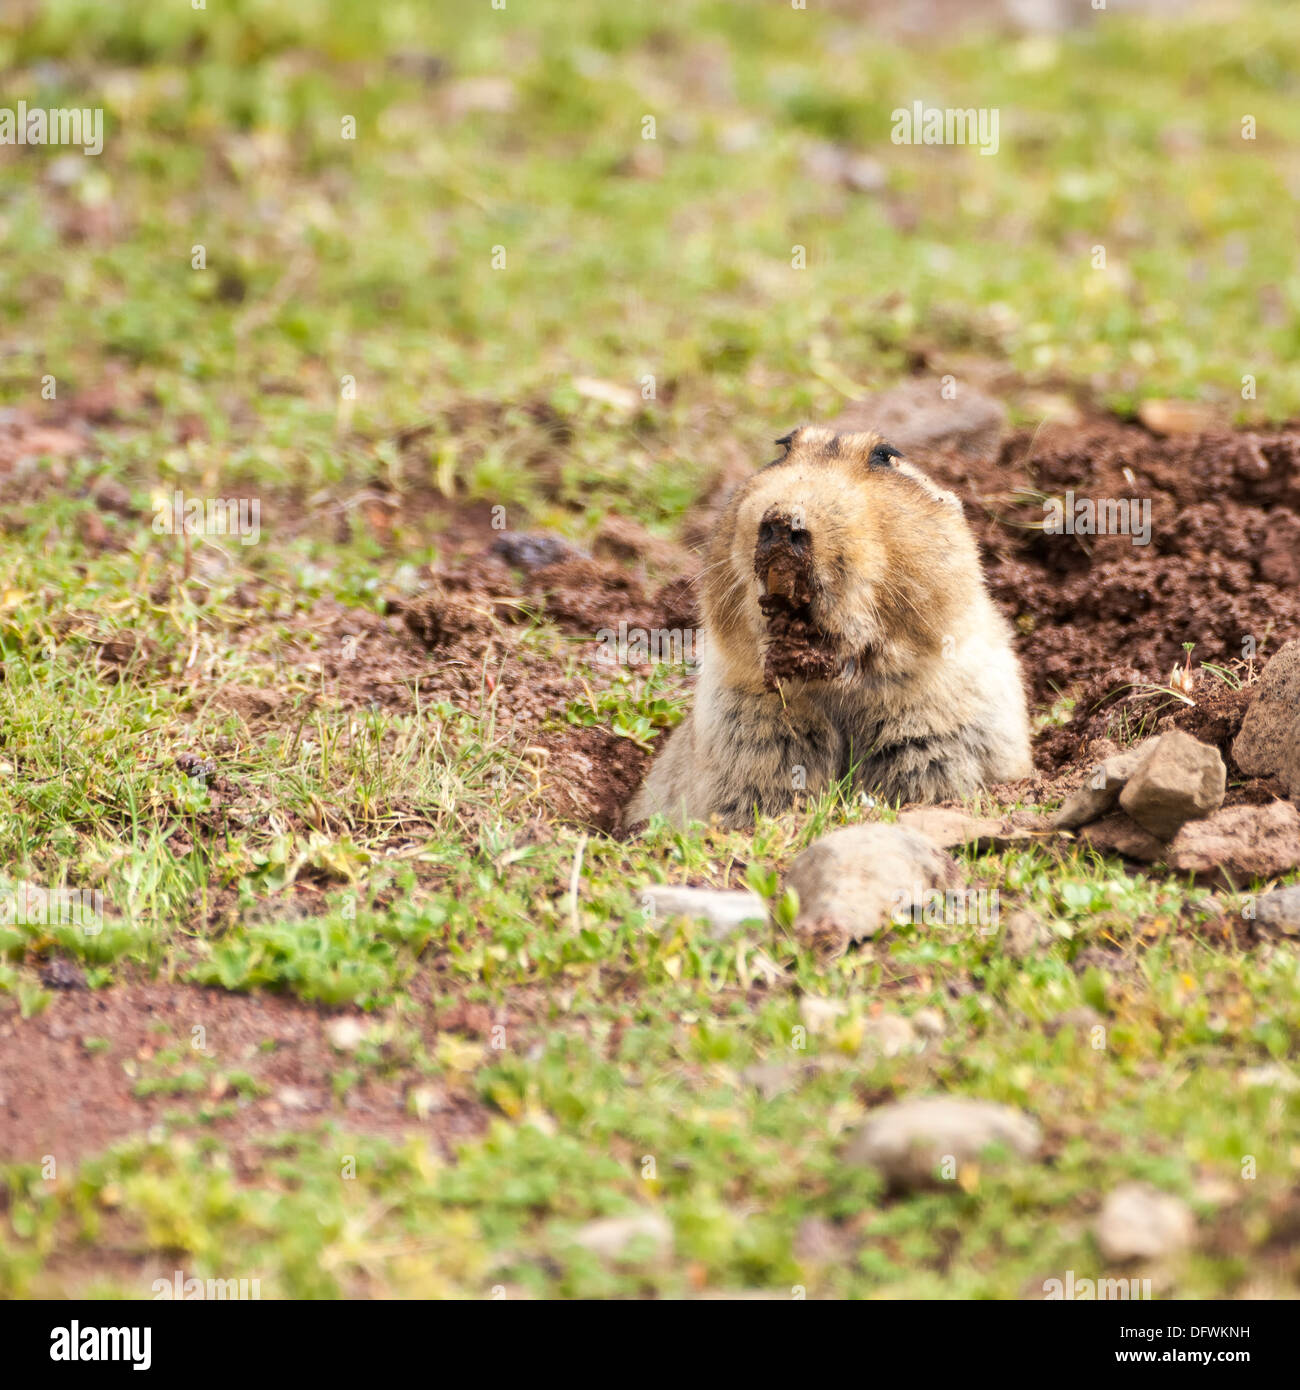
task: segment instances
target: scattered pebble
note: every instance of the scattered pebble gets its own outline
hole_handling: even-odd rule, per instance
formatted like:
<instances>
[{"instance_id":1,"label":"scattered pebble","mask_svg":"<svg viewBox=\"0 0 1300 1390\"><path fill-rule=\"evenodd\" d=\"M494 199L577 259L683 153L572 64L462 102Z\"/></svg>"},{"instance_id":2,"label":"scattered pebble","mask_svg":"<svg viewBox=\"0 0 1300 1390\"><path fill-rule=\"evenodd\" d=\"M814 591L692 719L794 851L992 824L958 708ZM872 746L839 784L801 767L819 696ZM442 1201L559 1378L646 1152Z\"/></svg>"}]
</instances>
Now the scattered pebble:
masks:
<instances>
[{"instance_id":1,"label":"scattered pebble","mask_svg":"<svg viewBox=\"0 0 1300 1390\"><path fill-rule=\"evenodd\" d=\"M1268 662L1233 745L1233 759L1243 772L1251 776L1283 775L1283 782L1300 776L1300 768L1292 766L1284 773L1283 758L1294 746L1293 734L1300 720L1300 639L1284 644Z\"/></svg>"},{"instance_id":2,"label":"scattered pebble","mask_svg":"<svg viewBox=\"0 0 1300 1390\"><path fill-rule=\"evenodd\" d=\"M866 824L837 830L812 844L796 858L788 874L787 886L796 890L801 904L795 930L839 948L850 942L871 937L890 924L897 913L909 911L918 903L918 895L933 889L949 889L961 882L956 863L923 835L898 825Z\"/></svg>"},{"instance_id":3,"label":"scattered pebble","mask_svg":"<svg viewBox=\"0 0 1300 1390\"><path fill-rule=\"evenodd\" d=\"M1171 840L1185 823L1208 816L1222 805L1226 788L1226 768L1219 751L1176 729L1163 734L1149 746L1132 771L1118 799L1121 807L1139 827L1162 839Z\"/></svg>"},{"instance_id":4,"label":"scattered pebble","mask_svg":"<svg viewBox=\"0 0 1300 1390\"><path fill-rule=\"evenodd\" d=\"M1253 903L1253 915L1256 924L1289 935L1300 934L1300 884L1286 888L1273 890L1259 896Z\"/></svg>"},{"instance_id":5,"label":"scattered pebble","mask_svg":"<svg viewBox=\"0 0 1300 1390\"><path fill-rule=\"evenodd\" d=\"M620 1259L636 1241L649 1242L655 1256L665 1253L671 1249L673 1241L672 1229L668 1221L660 1214L648 1211L640 1214L605 1218L593 1221L582 1227L572 1238L575 1244L603 1258Z\"/></svg>"},{"instance_id":6,"label":"scattered pebble","mask_svg":"<svg viewBox=\"0 0 1300 1390\"><path fill-rule=\"evenodd\" d=\"M746 924L761 925L767 921L767 910L763 899L752 890L726 890L678 885L650 884L640 888L637 897L638 905L647 912L649 921L665 923L682 916L707 922L712 937L722 938L733 934Z\"/></svg>"},{"instance_id":7,"label":"scattered pebble","mask_svg":"<svg viewBox=\"0 0 1300 1390\"><path fill-rule=\"evenodd\" d=\"M1061 808L1052 818L1052 824L1060 829L1073 830L1100 819L1114 809L1134 769L1144 758L1157 740L1149 739L1133 748L1107 758L1090 771L1087 781L1069 796Z\"/></svg>"},{"instance_id":8,"label":"scattered pebble","mask_svg":"<svg viewBox=\"0 0 1300 1390\"><path fill-rule=\"evenodd\" d=\"M1203 879L1239 885L1254 879L1273 878L1300 866L1300 814L1291 803L1279 800L1265 805L1245 805L1222 808L1209 817L1184 824L1163 858L1168 867L1178 872L1190 872Z\"/></svg>"},{"instance_id":9,"label":"scattered pebble","mask_svg":"<svg viewBox=\"0 0 1300 1390\"><path fill-rule=\"evenodd\" d=\"M325 1033L332 1046L339 1051L350 1052L355 1051L365 1039L368 1029L362 1021L352 1016L342 1016L329 1020L325 1025Z\"/></svg>"},{"instance_id":10,"label":"scattered pebble","mask_svg":"<svg viewBox=\"0 0 1300 1390\"><path fill-rule=\"evenodd\" d=\"M937 1038L942 1036L946 1029L946 1022L944 1016L937 1008L923 1008L913 1015L911 1021L914 1028L920 1035L930 1038Z\"/></svg>"},{"instance_id":11,"label":"scattered pebble","mask_svg":"<svg viewBox=\"0 0 1300 1390\"><path fill-rule=\"evenodd\" d=\"M1008 1150L1013 1157L1028 1160L1037 1155L1041 1142L1040 1128L1032 1118L1006 1105L960 1097L938 1096L907 1099L875 1109L852 1141L845 1155L850 1161L869 1164L883 1173L892 1183L904 1187L942 1186L945 1180L941 1167L950 1159L958 1170L963 1165L990 1158L994 1149Z\"/></svg>"},{"instance_id":12,"label":"scattered pebble","mask_svg":"<svg viewBox=\"0 0 1300 1390\"><path fill-rule=\"evenodd\" d=\"M1182 1200L1142 1182L1132 1182L1121 1185L1107 1196L1095 1226L1095 1234L1103 1257L1112 1263L1140 1259L1158 1259L1175 1253L1189 1245L1194 1235L1195 1225L1191 1211Z\"/></svg>"}]
</instances>

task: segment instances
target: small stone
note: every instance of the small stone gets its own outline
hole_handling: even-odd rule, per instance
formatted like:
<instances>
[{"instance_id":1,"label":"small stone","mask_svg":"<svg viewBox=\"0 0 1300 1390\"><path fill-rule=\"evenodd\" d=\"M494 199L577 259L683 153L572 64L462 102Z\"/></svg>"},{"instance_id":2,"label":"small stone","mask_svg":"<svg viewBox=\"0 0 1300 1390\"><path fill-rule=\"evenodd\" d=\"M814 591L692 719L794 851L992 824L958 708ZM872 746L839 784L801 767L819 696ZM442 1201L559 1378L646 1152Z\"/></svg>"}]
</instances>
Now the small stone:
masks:
<instances>
[{"instance_id":1,"label":"small stone","mask_svg":"<svg viewBox=\"0 0 1300 1390\"><path fill-rule=\"evenodd\" d=\"M298 1087L286 1085L279 1088L276 1093L276 1100L283 1109L291 1111L306 1111L316 1108L316 1101L310 1092Z\"/></svg>"},{"instance_id":2,"label":"small stone","mask_svg":"<svg viewBox=\"0 0 1300 1390\"><path fill-rule=\"evenodd\" d=\"M1300 718L1297 718L1289 736L1284 743L1279 764L1278 775L1286 789L1288 795L1294 801L1300 802Z\"/></svg>"},{"instance_id":3,"label":"small stone","mask_svg":"<svg viewBox=\"0 0 1300 1390\"><path fill-rule=\"evenodd\" d=\"M1042 1143L1039 1127L1032 1118L1005 1105L959 1097L937 1096L910 1099L885 1105L872 1113L851 1143L845 1156L851 1161L875 1166L891 1183L904 1187L943 1186L945 1164L952 1163L954 1171L963 1165L990 1159L994 1150L1006 1150L1019 1159L1032 1159Z\"/></svg>"},{"instance_id":4,"label":"small stone","mask_svg":"<svg viewBox=\"0 0 1300 1390\"><path fill-rule=\"evenodd\" d=\"M508 78L488 75L465 78L446 84L443 95L444 108L451 118L457 119L470 114L507 114L515 108L519 96L514 82Z\"/></svg>"},{"instance_id":5,"label":"small stone","mask_svg":"<svg viewBox=\"0 0 1300 1390\"><path fill-rule=\"evenodd\" d=\"M753 1064L745 1068L740 1074L741 1080L756 1091L762 1099L767 1100L794 1088L799 1078L800 1069L783 1063L770 1062Z\"/></svg>"},{"instance_id":6,"label":"small stone","mask_svg":"<svg viewBox=\"0 0 1300 1390\"><path fill-rule=\"evenodd\" d=\"M1174 871L1190 873L1235 887L1251 880L1273 878L1300 866L1300 812L1288 801L1276 800L1268 804L1225 807L1203 820L1190 821L1180 830L1164 856L1164 862Z\"/></svg>"},{"instance_id":7,"label":"small stone","mask_svg":"<svg viewBox=\"0 0 1300 1390\"><path fill-rule=\"evenodd\" d=\"M60 957L55 957L39 972L42 983L52 988L67 990L77 990L86 988L86 980L81 967L74 962Z\"/></svg>"},{"instance_id":8,"label":"small stone","mask_svg":"<svg viewBox=\"0 0 1300 1390\"><path fill-rule=\"evenodd\" d=\"M639 1214L601 1219L588 1223L572 1237L575 1244L603 1258L620 1259L635 1241L648 1244L656 1256L667 1252L672 1247L673 1239L671 1226L665 1218L657 1213L649 1211Z\"/></svg>"},{"instance_id":9,"label":"small stone","mask_svg":"<svg viewBox=\"0 0 1300 1390\"><path fill-rule=\"evenodd\" d=\"M839 945L873 936L900 914L911 911L929 890L953 888L962 880L956 863L922 834L897 825L871 824L848 827L831 833L805 849L793 862L786 883L797 892L800 904L796 932Z\"/></svg>"},{"instance_id":10,"label":"small stone","mask_svg":"<svg viewBox=\"0 0 1300 1390\"><path fill-rule=\"evenodd\" d=\"M801 998L799 1006L800 1016L809 1033L816 1035L825 1035L832 1031L836 1024L848 1015L848 1005L845 1001L828 999L815 996L806 995Z\"/></svg>"},{"instance_id":11,"label":"small stone","mask_svg":"<svg viewBox=\"0 0 1300 1390\"><path fill-rule=\"evenodd\" d=\"M1109 1261L1118 1262L1140 1259L1158 1259L1175 1253L1191 1243L1195 1228L1192 1212L1181 1199L1162 1192L1146 1183L1134 1182L1121 1185L1107 1196L1095 1227L1095 1234L1103 1257Z\"/></svg>"},{"instance_id":12,"label":"small stone","mask_svg":"<svg viewBox=\"0 0 1300 1390\"><path fill-rule=\"evenodd\" d=\"M1002 945L1003 953L1014 959L1024 959L1051 944L1052 934L1049 927L1034 912L1022 908L1011 912L1003 927Z\"/></svg>"},{"instance_id":13,"label":"small stone","mask_svg":"<svg viewBox=\"0 0 1300 1390\"><path fill-rule=\"evenodd\" d=\"M629 386L596 378L579 377L573 380L574 389L585 398L610 407L617 412L627 415L634 414L642 408L642 397Z\"/></svg>"},{"instance_id":14,"label":"small stone","mask_svg":"<svg viewBox=\"0 0 1300 1390\"><path fill-rule=\"evenodd\" d=\"M917 1033L927 1038L938 1038L944 1034L946 1027L946 1022L941 1012L934 1008L923 1008L913 1015L911 1021Z\"/></svg>"},{"instance_id":15,"label":"small stone","mask_svg":"<svg viewBox=\"0 0 1300 1390\"><path fill-rule=\"evenodd\" d=\"M1164 436L1183 434L1199 434L1224 427L1222 417L1212 407L1191 401L1175 399L1153 399L1142 402L1138 407L1137 416L1142 425L1153 433Z\"/></svg>"},{"instance_id":16,"label":"small stone","mask_svg":"<svg viewBox=\"0 0 1300 1390\"><path fill-rule=\"evenodd\" d=\"M349 1016L342 1016L328 1021L325 1026L325 1033L332 1046L337 1050L347 1052L355 1051L365 1039L367 1032L366 1025L359 1019Z\"/></svg>"},{"instance_id":17,"label":"small stone","mask_svg":"<svg viewBox=\"0 0 1300 1390\"><path fill-rule=\"evenodd\" d=\"M1258 896L1253 905L1254 920L1256 924L1287 935L1300 935L1300 885L1274 890Z\"/></svg>"},{"instance_id":18,"label":"small stone","mask_svg":"<svg viewBox=\"0 0 1300 1390\"><path fill-rule=\"evenodd\" d=\"M506 564L528 572L581 557L581 552L560 536L543 532L516 532L504 531L492 542L490 553L502 559Z\"/></svg>"},{"instance_id":19,"label":"small stone","mask_svg":"<svg viewBox=\"0 0 1300 1390\"><path fill-rule=\"evenodd\" d=\"M431 1114L444 1110L447 1105L446 1096L441 1087L434 1085L419 1085L411 1088L406 1097L407 1108L418 1120L424 1120Z\"/></svg>"},{"instance_id":20,"label":"small stone","mask_svg":"<svg viewBox=\"0 0 1300 1390\"><path fill-rule=\"evenodd\" d=\"M217 771L216 764L212 761L190 752L183 752L175 757L175 765L180 772L193 779L206 782L215 776Z\"/></svg>"},{"instance_id":21,"label":"small stone","mask_svg":"<svg viewBox=\"0 0 1300 1390\"><path fill-rule=\"evenodd\" d=\"M1093 768L1083 786L1072 792L1061 808L1051 818L1052 825L1061 829L1074 830L1099 819L1114 809L1132 773L1157 740L1149 739L1134 747L1107 758Z\"/></svg>"},{"instance_id":22,"label":"small stone","mask_svg":"<svg viewBox=\"0 0 1300 1390\"><path fill-rule=\"evenodd\" d=\"M1282 773L1284 759L1295 745L1295 731L1300 719L1300 639L1285 644L1271 659L1265 669L1233 745L1232 757L1242 771L1251 776L1270 776ZM1292 766L1292 776L1300 775L1300 770Z\"/></svg>"},{"instance_id":23,"label":"small stone","mask_svg":"<svg viewBox=\"0 0 1300 1390\"><path fill-rule=\"evenodd\" d=\"M122 483L110 478L105 478L97 481L93 488L92 497L101 510L112 512L125 516L133 515L130 493Z\"/></svg>"},{"instance_id":24,"label":"small stone","mask_svg":"<svg viewBox=\"0 0 1300 1390\"><path fill-rule=\"evenodd\" d=\"M811 1264L822 1264L837 1263L843 1260L845 1254L843 1237L837 1228L823 1217L806 1217L800 1224L793 1240L793 1252L800 1261Z\"/></svg>"},{"instance_id":25,"label":"small stone","mask_svg":"<svg viewBox=\"0 0 1300 1390\"><path fill-rule=\"evenodd\" d=\"M1151 746L1132 771L1119 797L1120 806L1141 828L1164 840L1172 839L1184 823L1210 815L1222 805L1226 788L1226 768L1218 750L1200 742L1185 732L1175 729L1162 734Z\"/></svg>"},{"instance_id":26,"label":"small stone","mask_svg":"<svg viewBox=\"0 0 1300 1390\"><path fill-rule=\"evenodd\" d=\"M1300 1082L1294 1073L1276 1064L1269 1064L1261 1067L1243 1069L1238 1073L1237 1080L1239 1085L1248 1088L1263 1087L1273 1090L1289 1093L1300 1089Z\"/></svg>"},{"instance_id":27,"label":"small stone","mask_svg":"<svg viewBox=\"0 0 1300 1390\"><path fill-rule=\"evenodd\" d=\"M665 923L682 916L707 922L710 936L720 939L733 934L746 924L764 925L768 916L764 899L751 890L726 890L675 885L649 884L639 890L638 903L652 922Z\"/></svg>"},{"instance_id":28,"label":"small stone","mask_svg":"<svg viewBox=\"0 0 1300 1390\"><path fill-rule=\"evenodd\" d=\"M1240 1187L1223 1178L1208 1177L1197 1181L1194 1191L1198 1201L1216 1207L1232 1206L1241 1194Z\"/></svg>"}]
</instances>

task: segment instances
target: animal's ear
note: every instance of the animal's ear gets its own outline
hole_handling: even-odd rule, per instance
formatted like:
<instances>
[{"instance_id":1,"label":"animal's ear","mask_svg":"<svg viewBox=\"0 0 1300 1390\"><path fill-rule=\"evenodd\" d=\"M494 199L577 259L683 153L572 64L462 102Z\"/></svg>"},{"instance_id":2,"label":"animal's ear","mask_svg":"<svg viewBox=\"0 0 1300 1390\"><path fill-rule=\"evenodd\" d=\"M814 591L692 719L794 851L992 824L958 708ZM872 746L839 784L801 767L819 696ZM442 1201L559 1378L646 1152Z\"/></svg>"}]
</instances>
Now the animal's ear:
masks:
<instances>
[{"instance_id":1,"label":"animal's ear","mask_svg":"<svg viewBox=\"0 0 1300 1390\"><path fill-rule=\"evenodd\" d=\"M868 466L873 467L892 468L896 465L892 461L903 457L902 453L890 445L882 441L873 447L868 458Z\"/></svg>"},{"instance_id":2,"label":"animal's ear","mask_svg":"<svg viewBox=\"0 0 1300 1390\"><path fill-rule=\"evenodd\" d=\"M774 441L781 449L781 453L762 467L767 468L783 463L788 457L793 446L798 440L806 427L800 426Z\"/></svg>"}]
</instances>

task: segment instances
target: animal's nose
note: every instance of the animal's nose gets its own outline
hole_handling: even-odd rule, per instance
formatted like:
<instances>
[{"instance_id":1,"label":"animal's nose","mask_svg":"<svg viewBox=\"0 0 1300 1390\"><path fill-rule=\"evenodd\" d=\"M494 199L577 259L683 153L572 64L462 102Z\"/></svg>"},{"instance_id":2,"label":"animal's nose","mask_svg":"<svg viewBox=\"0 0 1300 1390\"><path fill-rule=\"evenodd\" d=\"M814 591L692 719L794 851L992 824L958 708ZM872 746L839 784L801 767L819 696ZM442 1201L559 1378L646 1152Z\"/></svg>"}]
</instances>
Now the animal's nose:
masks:
<instances>
[{"instance_id":1,"label":"animal's nose","mask_svg":"<svg viewBox=\"0 0 1300 1390\"><path fill-rule=\"evenodd\" d=\"M755 553L755 570L768 594L781 595L793 602L806 583L811 555L811 536L801 523L802 518L783 509L770 508L760 522Z\"/></svg>"},{"instance_id":2,"label":"animal's nose","mask_svg":"<svg viewBox=\"0 0 1300 1390\"><path fill-rule=\"evenodd\" d=\"M810 543L810 536L800 517L769 511L760 524L758 536L759 545L765 547L786 546L798 551L803 549Z\"/></svg>"}]
</instances>

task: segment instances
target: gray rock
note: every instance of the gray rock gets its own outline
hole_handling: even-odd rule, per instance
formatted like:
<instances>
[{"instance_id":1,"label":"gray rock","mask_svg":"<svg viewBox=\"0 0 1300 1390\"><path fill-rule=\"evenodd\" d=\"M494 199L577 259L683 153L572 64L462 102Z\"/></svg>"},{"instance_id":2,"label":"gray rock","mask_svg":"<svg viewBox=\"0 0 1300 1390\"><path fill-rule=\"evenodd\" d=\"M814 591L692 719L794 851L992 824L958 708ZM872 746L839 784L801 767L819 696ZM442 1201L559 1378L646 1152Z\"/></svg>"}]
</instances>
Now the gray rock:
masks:
<instances>
[{"instance_id":1,"label":"gray rock","mask_svg":"<svg viewBox=\"0 0 1300 1390\"><path fill-rule=\"evenodd\" d=\"M918 1049L919 1041L915 1028L910 1020L900 1015L886 1014L865 1020L862 1045L864 1050L881 1058L892 1058Z\"/></svg>"},{"instance_id":2,"label":"gray rock","mask_svg":"<svg viewBox=\"0 0 1300 1390\"><path fill-rule=\"evenodd\" d=\"M325 1033L330 1043L336 1050L346 1052L356 1051L366 1038L368 1031L367 1024L357 1017L345 1015L331 1019L324 1026Z\"/></svg>"},{"instance_id":3,"label":"gray rock","mask_svg":"<svg viewBox=\"0 0 1300 1390\"><path fill-rule=\"evenodd\" d=\"M800 1016L809 1033L818 1036L830 1033L840 1021L847 1017L849 1010L848 1002L842 1000L828 999L813 995L805 995L800 999L799 1008Z\"/></svg>"},{"instance_id":4,"label":"gray rock","mask_svg":"<svg viewBox=\"0 0 1300 1390\"><path fill-rule=\"evenodd\" d=\"M642 887L638 895L639 904L655 922L664 923L681 916L707 922L712 937L721 938L734 934L746 923L766 923L767 911L764 901L757 893L749 890L725 890L674 885L653 884Z\"/></svg>"},{"instance_id":5,"label":"gray rock","mask_svg":"<svg viewBox=\"0 0 1300 1390\"><path fill-rule=\"evenodd\" d=\"M1284 759L1295 745L1295 731L1300 718L1300 639L1285 644L1269 661L1233 745L1233 758L1242 771L1252 776L1270 776L1282 773ZM1299 770L1292 766L1291 773L1294 777Z\"/></svg>"},{"instance_id":6,"label":"gray rock","mask_svg":"<svg viewBox=\"0 0 1300 1390\"><path fill-rule=\"evenodd\" d=\"M937 1008L923 1008L915 1013L911 1018L911 1022L917 1033L927 1038L939 1038L945 1033L946 1021L943 1015Z\"/></svg>"},{"instance_id":7,"label":"gray rock","mask_svg":"<svg viewBox=\"0 0 1300 1390\"><path fill-rule=\"evenodd\" d=\"M1114 809L1133 771L1145 757L1157 740L1153 738L1104 760L1091 771L1086 782L1069 796L1061 808L1051 818L1052 825L1059 829L1074 830L1099 819Z\"/></svg>"},{"instance_id":8,"label":"gray rock","mask_svg":"<svg viewBox=\"0 0 1300 1390\"><path fill-rule=\"evenodd\" d=\"M1012 912L1004 923L1001 942L1003 953L1014 959L1021 960L1050 945L1052 940L1051 930L1033 911L1021 908Z\"/></svg>"},{"instance_id":9,"label":"gray rock","mask_svg":"<svg viewBox=\"0 0 1300 1390\"><path fill-rule=\"evenodd\" d=\"M507 564L529 572L557 563L582 557L582 553L560 536L546 532L524 533L504 531L491 543L490 552L499 557Z\"/></svg>"},{"instance_id":10,"label":"gray rock","mask_svg":"<svg viewBox=\"0 0 1300 1390\"><path fill-rule=\"evenodd\" d=\"M796 932L840 945L874 936L899 913L910 911L931 890L955 887L961 880L956 863L922 834L896 825L866 824L837 830L812 844L793 861L786 884L797 892L800 904Z\"/></svg>"},{"instance_id":11,"label":"gray rock","mask_svg":"<svg viewBox=\"0 0 1300 1390\"><path fill-rule=\"evenodd\" d=\"M1300 885L1274 890L1261 895L1253 902L1253 919L1259 925L1287 935L1300 934Z\"/></svg>"},{"instance_id":12,"label":"gray rock","mask_svg":"<svg viewBox=\"0 0 1300 1390\"><path fill-rule=\"evenodd\" d=\"M1226 788L1226 767L1217 749L1200 742L1181 730L1169 730L1156 740L1132 770L1119 798L1120 806L1139 826L1161 839L1171 840L1186 822L1208 816L1222 805Z\"/></svg>"},{"instance_id":13,"label":"gray rock","mask_svg":"<svg viewBox=\"0 0 1300 1390\"><path fill-rule=\"evenodd\" d=\"M1222 808L1206 819L1187 822L1162 857L1169 868L1235 886L1257 879L1272 878L1300 866L1300 813L1287 801L1277 800L1266 805L1247 805Z\"/></svg>"},{"instance_id":14,"label":"gray rock","mask_svg":"<svg viewBox=\"0 0 1300 1390\"><path fill-rule=\"evenodd\" d=\"M1145 1183L1133 1182L1121 1185L1107 1196L1095 1227L1095 1235L1103 1257L1109 1261L1118 1262L1140 1259L1156 1259L1176 1253L1191 1243L1195 1228L1192 1213L1184 1202Z\"/></svg>"},{"instance_id":15,"label":"gray rock","mask_svg":"<svg viewBox=\"0 0 1300 1390\"><path fill-rule=\"evenodd\" d=\"M1278 773L1289 796L1295 801L1300 802L1300 719L1297 719L1283 747Z\"/></svg>"},{"instance_id":16,"label":"gray rock","mask_svg":"<svg viewBox=\"0 0 1300 1390\"><path fill-rule=\"evenodd\" d=\"M978 460L995 458L1008 417L1002 403L959 381L953 400L944 397L940 380L914 378L850 405L829 426L842 433L873 429L905 454L952 450Z\"/></svg>"},{"instance_id":17,"label":"gray rock","mask_svg":"<svg viewBox=\"0 0 1300 1390\"><path fill-rule=\"evenodd\" d=\"M765 1100L796 1088L804 1069L785 1063L766 1062L753 1064L743 1069L740 1075L741 1081L750 1086Z\"/></svg>"},{"instance_id":18,"label":"gray rock","mask_svg":"<svg viewBox=\"0 0 1300 1390\"><path fill-rule=\"evenodd\" d=\"M873 1112L851 1142L845 1156L851 1161L870 1164L896 1185L906 1187L942 1186L944 1164L951 1160L957 1169L965 1163L990 1159L1000 1149L1019 1159L1032 1159L1042 1143L1039 1127L1032 1118L1005 1105L959 1097L937 1096L914 1098L886 1105Z\"/></svg>"},{"instance_id":19,"label":"gray rock","mask_svg":"<svg viewBox=\"0 0 1300 1390\"><path fill-rule=\"evenodd\" d=\"M573 1237L573 1243L605 1259L621 1259L634 1242L643 1242L656 1256L668 1252L673 1242L672 1229L668 1221L657 1212L648 1211L638 1214L600 1219L583 1226Z\"/></svg>"},{"instance_id":20,"label":"gray rock","mask_svg":"<svg viewBox=\"0 0 1300 1390\"><path fill-rule=\"evenodd\" d=\"M1300 1082L1292 1072L1276 1064L1271 1063L1261 1067L1241 1070L1237 1076L1238 1084L1247 1088L1263 1088L1289 1093L1300 1088Z\"/></svg>"}]
</instances>

